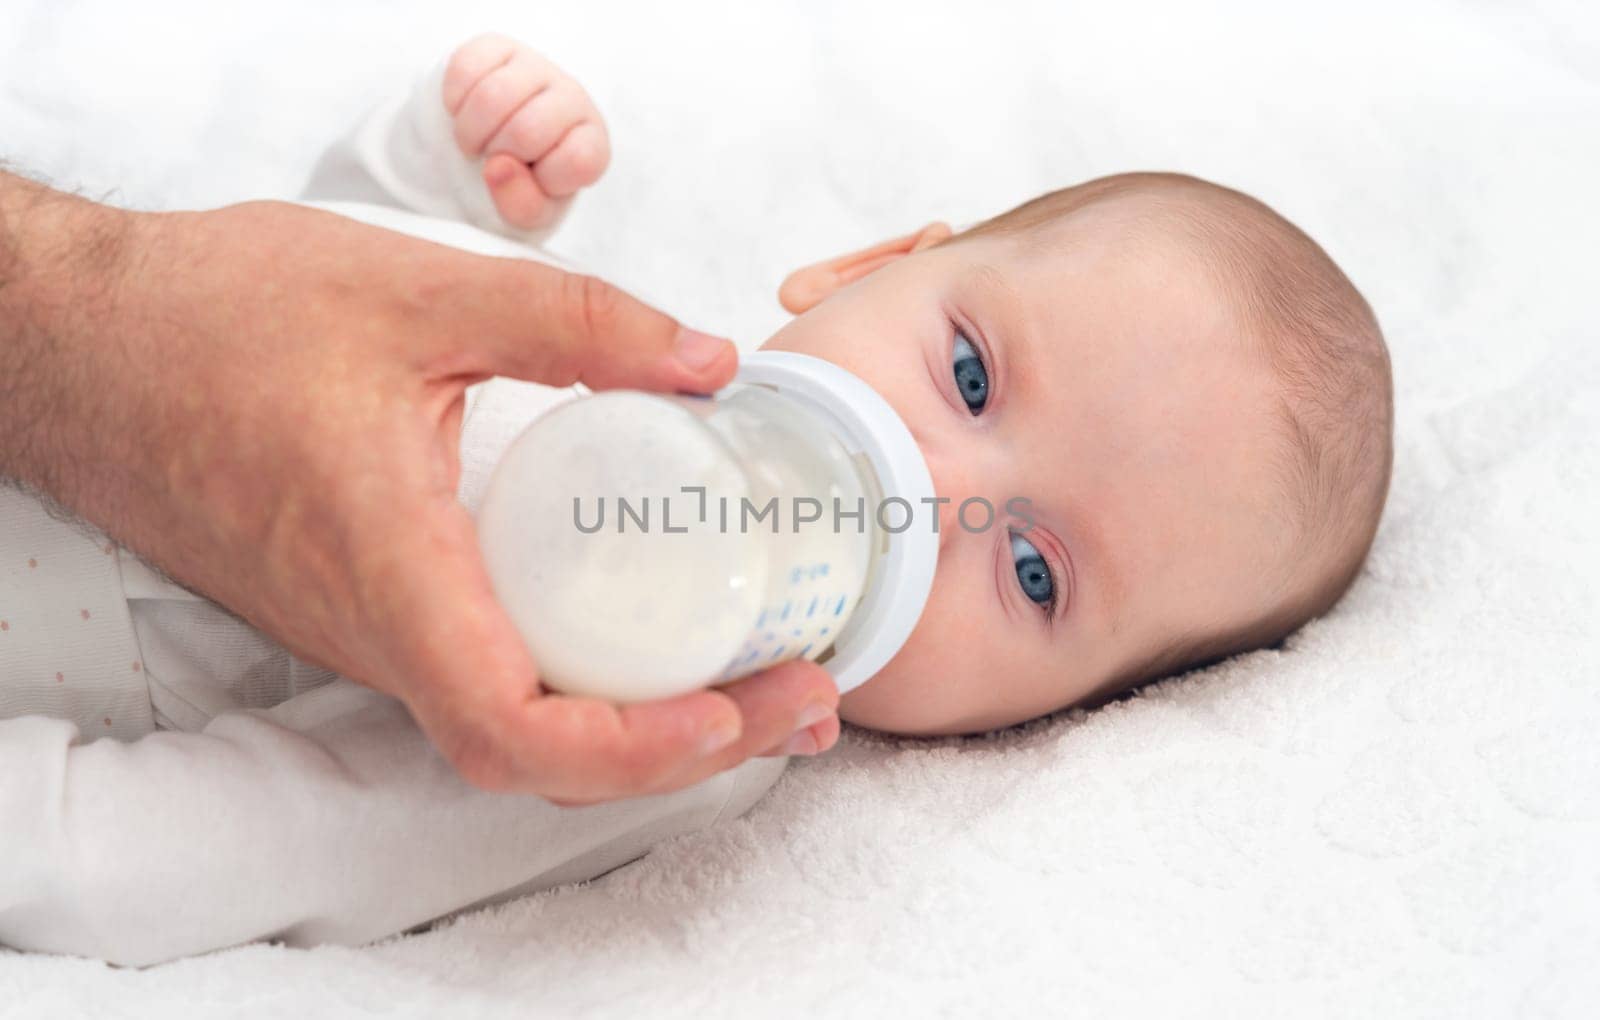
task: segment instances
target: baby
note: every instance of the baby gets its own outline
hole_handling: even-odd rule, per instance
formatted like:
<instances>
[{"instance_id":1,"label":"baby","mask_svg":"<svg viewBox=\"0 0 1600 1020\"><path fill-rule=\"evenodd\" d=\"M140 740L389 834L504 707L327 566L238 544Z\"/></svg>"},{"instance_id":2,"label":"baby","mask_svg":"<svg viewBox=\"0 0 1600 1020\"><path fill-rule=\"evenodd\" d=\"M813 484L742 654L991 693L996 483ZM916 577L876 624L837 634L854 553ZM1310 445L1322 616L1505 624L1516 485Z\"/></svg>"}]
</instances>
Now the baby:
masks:
<instances>
[{"instance_id":1,"label":"baby","mask_svg":"<svg viewBox=\"0 0 1600 1020\"><path fill-rule=\"evenodd\" d=\"M1353 581L1370 547L1387 491L1391 462L1392 396L1387 352L1375 319L1361 295L1315 243L1260 202L1193 177L1127 173L1050 193L956 235L941 225L792 274L780 298L796 318L763 346L817 355L846 367L874 386L900 413L919 443L947 512L968 497L1031 499L1033 530L976 534L943 521L940 557L930 600L909 642L873 680L841 698L839 717L862 726L913 734L969 733L1012 724L1068 706L1100 703L1146 681L1276 642L1332 605Z\"/></svg>"},{"instance_id":2,"label":"baby","mask_svg":"<svg viewBox=\"0 0 1600 1020\"><path fill-rule=\"evenodd\" d=\"M1028 497L1032 526L969 531L945 519L933 592L914 634L886 669L840 700L840 719L905 735L979 732L1115 696L1142 682L1277 640L1337 601L1365 559L1385 497L1390 467L1391 392L1384 340L1363 298L1311 240L1254 199L1189 177L1136 173L1053 192L958 234L942 224L795 272L779 292L794 319L765 345L827 358L865 379L898 411L922 447L948 519L964 499ZM746 812L780 776L786 757L758 758L676 793L576 808L469 787L433 749L397 701L300 662L246 624L16 490L0 489L0 944L142 964L267 937L298 945L364 942L482 904L601 874L645 854L651 844ZM378 109L320 163L306 196L343 215L487 253L559 262L534 248L608 164L606 128L582 88L539 56L506 38L472 40L408 94ZM461 500L473 508L504 446L562 391L499 378L473 388L463 426Z\"/></svg>"}]
</instances>

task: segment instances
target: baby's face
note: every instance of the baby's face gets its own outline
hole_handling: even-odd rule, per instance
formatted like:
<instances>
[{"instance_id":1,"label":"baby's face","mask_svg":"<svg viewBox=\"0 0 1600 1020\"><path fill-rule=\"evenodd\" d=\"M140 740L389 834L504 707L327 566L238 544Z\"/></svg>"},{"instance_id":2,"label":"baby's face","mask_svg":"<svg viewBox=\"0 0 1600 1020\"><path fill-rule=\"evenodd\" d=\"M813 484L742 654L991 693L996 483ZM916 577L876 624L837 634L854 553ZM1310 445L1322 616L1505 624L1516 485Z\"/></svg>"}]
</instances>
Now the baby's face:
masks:
<instances>
[{"instance_id":1,"label":"baby's face","mask_svg":"<svg viewBox=\"0 0 1600 1020\"><path fill-rule=\"evenodd\" d=\"M1129 241L1123 212L1105 202L1049 226L1048 244L1027 236L962 238L900 258L833 294L773 335L764 348L807 353L837 363L869 382L897 410L920 445L941 498L939 563L927 607L908 643L878 675L841 699L840 718L870 728L918 734L975 732L1019 722L1093 696L1116 673L1179 635L1242 624L1269 605L1268 585L1285 532L1271 463L1273 390L1267 373L1247 356L1217 292L1192 257L1176 244ZM971 497L984 497L999 513L986 530L982 504L970 504L963 528L956 509ZM1004 511L1013 497L1023 497L1033 525Z\"/></svg>"}]
</instances>

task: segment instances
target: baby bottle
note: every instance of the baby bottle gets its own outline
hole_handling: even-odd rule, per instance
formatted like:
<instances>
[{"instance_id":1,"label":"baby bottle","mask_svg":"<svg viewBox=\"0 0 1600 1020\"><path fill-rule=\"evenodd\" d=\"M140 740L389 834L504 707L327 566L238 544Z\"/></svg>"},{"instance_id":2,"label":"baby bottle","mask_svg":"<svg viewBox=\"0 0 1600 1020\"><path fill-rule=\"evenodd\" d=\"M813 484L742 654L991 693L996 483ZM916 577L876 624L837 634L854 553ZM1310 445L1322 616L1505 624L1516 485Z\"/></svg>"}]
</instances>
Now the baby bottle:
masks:
<instances>
[{"instance_id":1,"label":"baby bottle","mask_svg":"<svg viewBox=\"0 0 1600 1020\"><path fill-rule=\"evenodd\" d=\"M822 663L842 694L870 678L899 650L923 611L939 550L932 482L919 449L899 417L869 385L832 363L798 353L758 352L745 357L735 382L710 398L613 390L572 399L543 413L510 445L491 476L478 517L479 537L495 593L522 634L547 686L567 693L624 702L665 698L744 676L798 656Z\"/></svg>"}]
</instances>

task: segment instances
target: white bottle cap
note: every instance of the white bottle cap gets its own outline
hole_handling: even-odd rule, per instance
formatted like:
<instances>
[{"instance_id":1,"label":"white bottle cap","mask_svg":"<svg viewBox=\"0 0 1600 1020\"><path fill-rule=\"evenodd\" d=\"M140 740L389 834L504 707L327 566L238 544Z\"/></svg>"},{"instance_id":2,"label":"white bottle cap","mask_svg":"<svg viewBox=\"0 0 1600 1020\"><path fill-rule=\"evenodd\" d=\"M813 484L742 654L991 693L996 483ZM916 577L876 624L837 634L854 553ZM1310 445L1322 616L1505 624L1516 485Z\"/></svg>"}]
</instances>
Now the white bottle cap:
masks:
<instances>
[{"instance_id":1,"label":"white bottle cap","mask_svg":"<svg viewBox=\"0 0 1600 1020\"><path fill-rule=\"evenodd\" d=\"M823 359L791 352L759 351L742 356L736 382L767 386L807 405L828 422L835 437L851 455L864 455L882 487L877 499L900 498L906 507L884 509L883 519L893 524L906 519L907 526L900 532L874 531L887 542L887 551L869 574L860 601L833 645L832 655L824 663L841 694L860 686L886 665L901 648L922 614L932 583L939 553L939 538L926 514L936 513L933 482L918 445L895 411L878 393L851 372ZM880 507L867 506L866 526L873 529Z\"/></svg>"}]
</instances>

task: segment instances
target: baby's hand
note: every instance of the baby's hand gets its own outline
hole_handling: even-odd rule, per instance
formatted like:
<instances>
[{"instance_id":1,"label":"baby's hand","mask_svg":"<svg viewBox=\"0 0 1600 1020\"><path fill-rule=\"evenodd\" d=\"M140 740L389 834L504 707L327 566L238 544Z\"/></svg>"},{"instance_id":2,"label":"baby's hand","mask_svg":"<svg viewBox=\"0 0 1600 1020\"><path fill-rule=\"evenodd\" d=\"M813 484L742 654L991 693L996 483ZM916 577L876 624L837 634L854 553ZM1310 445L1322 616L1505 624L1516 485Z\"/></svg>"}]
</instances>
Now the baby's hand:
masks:
<instances>
[{"instance_id":1,"label":"baby's hand","mask_svg":"<svg viewBox=\"0 0 1600 1020\"><path fill-rule=\"evenodd\" d=\"M598 180L609 162L609 142L604 122L594 103L576 81L529 48L509 38L488 33L463 44L450 58L443 81L443 102L453 118L455 140L469 158L487 154L482 174L500 216L513 227L532 229L550 224L573 194Z\"/></svg>"}]
</instances>

